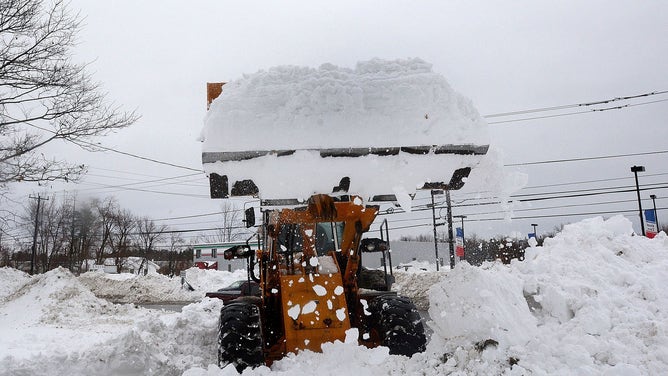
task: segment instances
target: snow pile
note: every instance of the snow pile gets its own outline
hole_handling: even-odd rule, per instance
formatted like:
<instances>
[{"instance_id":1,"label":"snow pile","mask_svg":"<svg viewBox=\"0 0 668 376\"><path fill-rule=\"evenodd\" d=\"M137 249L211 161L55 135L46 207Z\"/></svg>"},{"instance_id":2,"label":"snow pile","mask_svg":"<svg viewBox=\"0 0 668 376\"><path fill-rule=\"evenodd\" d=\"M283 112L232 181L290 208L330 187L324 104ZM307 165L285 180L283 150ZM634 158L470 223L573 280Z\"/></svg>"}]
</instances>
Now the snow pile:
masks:
<instances>
[{"instance_id":1,"label":"snow pile","mask_svg":"<svg viewBox=\"0 0 668 376\"><path fill-rule=\"evenodd\" d=\"M443 372L462 371L475 374L508 372L514 374L617 374L621 375L664 374L668 369L668 293L664 287L668 280L668 238L664 234L654 239L634 236L630 221L619 216L610 219L594 218L567 226L554 238L546 240L544 246L527 249L525 262L513 262L510 267L489 263L480 268L461 265L445 275L429 292L433 335L427 351L444 354Z\"/></svg>"},{"instance_id":2,"label":"snow pile","mask_svg":"<svg viewBox=\"0 0 668 376\"><path fill-rule=\"evenodd\" d=\"M98 297L119 303L150 303L173 302L187 302L201 300L207 291L215 291L230 284L235 281L248 278L245 270L237 270L232 272L191 268L185 271L185 280L178 276L172 277L154 273L150 273L146 275L137 275L128 273L114 274L109 274L97 272L88 272L81 275L78 279ZM190 291L183 282L187 282L195 291Z\"/></svg>"},{"instance_id":3,"label":"snow pile","mask_svg":"<svg viewBox=\"0 0 668 376\"><path fill-rule=\"evenodd\" d=\"M445 275L446 269L442 272L430 271L425 271L421 268L409 267L406 272L404 269L394 271L395 282L392 286L392 290L403 296L409 297L420 311L425 311L430 307L428 292L431 287L439 282ZM435 266L433 263L430 268L435 270ZM412 262L413 265L418 262ZM421 266L424 263L419 262Z\"/></svg>"},{"instance_id":4,"label":"snow pile","mask_svg":"<svg viewBox=\"0 0 668 376\"><path fill-rule=\"evenodd\" d=\"M510 274L504 266L497 264L490 269L482 269L461 263L439 283L430 288L428 293L430 302L429 313L433 321L434 337L451 346L465 346L491 339L504 346L521 345L526 343L536 332L536 321L529 309L522 293L523 284L520 279ZM432 343L432 346L439 346L443 344Z\"/></svg>"},{"instance_id":5,"label":"snow pile","mask_svg":"<svg viewBox=\"0 0 668 376\"><path fill-rule=\"evenodd\" d=\"M241 269L230 272L226 271L210 270L195 268L191 268L186 271L186 280L195 290L205 292L214 291L227 286L238 280L244 280L249 278L245 269Z\"/></svg>"},{"instance_id":6,"label":"snow pile","mask_svg":"<svg viewBox=\"0 0 668 376\"><path fill-rule=\"evenodd\" d=\"M0 338L0 348L4 349L0 355L0 369L21 369L34 361L36 357L62 357L69 353L85 350L105 340L113 337L119 322L127 325L138 318L136 314L129 316L132 307L113 304L96 297L67 270L60 268L31 278L11 295L0 306L0 330L3 334Z\"/></svg>"},{"instance_id":7,"label":"snow pile","mask_svg":"<svg viewBox=\"0 0 668 376\"><path fill-rule=\"evenodd\" d=\"M481 159L480 155L437 154L417 155L404 152L389 156L368 155L356 157L321 157L318 149L377 148L449 145L449 149L460 147L487 147L489 143L487 125L470 101L452 90L443 76L432 71L431 65L419 59L392 60L375 59L358 63L354 70L327 64L314 68L282 66L248 75L225 85L221 94L211 105L201 134L204 168L206 172L227 175L231 184L246 179L254 180L263 198L307 198L314 193L329 193L342 177L347 176L351 181L350 190L367 198L377 194L394 194L405 197L426 182L449 182L455 169L477 166ZM245 160L219 162L223 152L272 151L292 151L278 157L276 153ZM322 176L313 180L313 171L328 171Z\"/></svg>"},{"instance_id":8,"label":"snow pile","mask_svg":"<svg viewBox=\"0 0 668 376\"><path fill-rule=\"evenodd\" d=\"M6 298L15 292L30 280L31 277L28 274L13 268L5 267L0 268L0 302L4 301Z\"/></svg>"},{"instance_id":9,"label":"snow pile","mask_svg":"<svg viewBox=\"0 0 668 376\"><path fill-rule=\"evenodd\" d=\"M29 279L0 305L0 375L28 374L35 375L115 375L123 374L142 375L178 375L194 365L206 365L216 362L216 335L218 316L223 301L215 299L205 299L201 302L185 306L181 313L169 313L138 308L131 305L118 305L96 297L80 280L65 269L56 269ZM2 276L6 277L15 274L3 271Z\"/></svg>"},{"instance_id":10,"label":"snow pile","mask_svg":"<svg viewBox=\"0 0 668 376\"><path fill-rule=\"evenodd\" d=\"M91 290L96 296L120 303L144 303L148 302L155 303L159 302L192 301L199 300L204 296L204 292L194 292L182 287L180 277L175 277L171 278L167 276L154 273L150 273L146 275L137 275L128 273L118 274L109 274L97 272L88 272L80 275L79 280Z\"/></svg>"},{"instance_id":11,"label":"snow pile","mask_svg":"<svg viewBox=\"0 0 668 376\"><path fill-rule=\"evenodd\" d=\"M606 221L599 217L566 226L555 238L546 240L544 247L527 249L525 262L512 265L514 273L524 281L524 292L534 309L539 322L537 339L530 342L522 355L523 365L529 369L543 370L552 374L576 371L580 373L631 374L664 374L668 368L668 292L665 287L668 280L668 238L662 233L653 240L633 235L631 223L620 215Z\"/></svg>"}]
</instances>

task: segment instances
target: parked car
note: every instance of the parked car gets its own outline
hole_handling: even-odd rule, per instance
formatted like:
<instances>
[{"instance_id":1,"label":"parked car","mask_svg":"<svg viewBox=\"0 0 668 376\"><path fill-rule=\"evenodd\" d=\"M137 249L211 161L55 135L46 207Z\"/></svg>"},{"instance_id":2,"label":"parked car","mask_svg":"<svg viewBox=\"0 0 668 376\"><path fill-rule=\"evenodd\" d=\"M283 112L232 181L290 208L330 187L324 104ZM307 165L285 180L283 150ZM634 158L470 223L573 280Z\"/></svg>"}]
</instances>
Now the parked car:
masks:
<instances>
[{"instance_id":1,"label":"parked car","mask_svg":"<svg viewBox=\"0 0 668 376\"><path fill-rule=\"evenodd\" d=\"M260 291L258 283L254 281L244 280L239 280L234 282L228 286L220 289L214 292L207 292L204 296L211 298L217 298L222 300L226 303L230 301L239 297L246 296L260 296Z\"/></svg>"}]
</instances>

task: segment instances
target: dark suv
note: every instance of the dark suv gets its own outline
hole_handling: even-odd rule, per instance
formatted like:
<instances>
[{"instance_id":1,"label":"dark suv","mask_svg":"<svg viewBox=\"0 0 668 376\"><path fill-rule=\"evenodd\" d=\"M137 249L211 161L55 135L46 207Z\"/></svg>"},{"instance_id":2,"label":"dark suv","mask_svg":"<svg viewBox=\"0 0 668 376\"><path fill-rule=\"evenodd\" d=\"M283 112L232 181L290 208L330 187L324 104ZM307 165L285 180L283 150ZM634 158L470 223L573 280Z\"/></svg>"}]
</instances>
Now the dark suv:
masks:
<instances>
[{"instance_id":1,"label":"dark suv","mask_svg":"<svg viewBox=\"0 0 668 376\"><path fill-rule=\"evenodd\" d=\"M238 280L226 287L220 289L214 292L207 292L204 296L211 298L217 298L222 300L226 303L230 301L239 297L246 296L260 296L260 291L258 282L253 281L243 280Z\"/></svg>"}]
</instances>

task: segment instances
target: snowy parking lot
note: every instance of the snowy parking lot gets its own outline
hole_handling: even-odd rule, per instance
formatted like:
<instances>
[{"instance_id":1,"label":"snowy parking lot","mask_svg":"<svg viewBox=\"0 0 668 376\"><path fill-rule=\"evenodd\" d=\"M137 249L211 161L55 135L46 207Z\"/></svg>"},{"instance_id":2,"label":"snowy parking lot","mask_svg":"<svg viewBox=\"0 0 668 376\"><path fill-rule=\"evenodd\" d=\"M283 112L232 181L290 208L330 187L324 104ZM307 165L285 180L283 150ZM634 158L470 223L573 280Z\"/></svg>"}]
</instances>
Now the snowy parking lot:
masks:
<instances>
[{"instance_id":1,"label":"snowy parking lot","mask_svg":"<svg viewBox=\"0 0 668 376\"><path fill-rule=\"evenodd\" d=\"M668 257L668 237L663 233L652 239L632 235L631 223L622 217L595 218L566 226L560 234L526 251L526 261L509 264L488 263L476 268L463 263L453 270L396 272L398 293L412 297L418 306L428 308L431 337L426 351L410 358L389 354L387 347L370 349L359 346L353 329L345 342L324 344L322 354L308 351L290 355L268 367L248 369L243 374L272 375L335 375L353 373L360 375L440 375L445 374L572 375L644 375L668 373ZM155 275L140 276L87 273L78 277L61 268L34 277L7 267L0 271L0 375L233 375L238 373L231 365L221 370L215 363L218 313L223 303L203 297L206 291L216 289L245 276L240 272L233 273L189 269L186 276L196 291L181 289L181 279ZM192 300L180 312L144 308L140 304Z\"/></svg>"}]
</instances>

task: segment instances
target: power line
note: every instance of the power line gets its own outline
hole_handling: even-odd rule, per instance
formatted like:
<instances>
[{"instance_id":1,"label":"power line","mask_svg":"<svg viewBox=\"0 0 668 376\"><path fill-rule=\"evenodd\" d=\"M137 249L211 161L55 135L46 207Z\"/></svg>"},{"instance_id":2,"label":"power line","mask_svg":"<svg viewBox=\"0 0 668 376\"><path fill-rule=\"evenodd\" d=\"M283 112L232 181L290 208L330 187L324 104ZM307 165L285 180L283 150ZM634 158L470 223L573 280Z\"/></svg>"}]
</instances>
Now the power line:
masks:
<instances>
[{"instance_id":1,"label":"power line","mask_svg":"<svg viewBox=\"0 0 668 376\"><path fill-rule=\"evenodd\" d=\"M201 169L197 169L172 163L162 161L147 157L141 156L131 153L122 151L83 140L74 140L66 138L59 138L61 139L81 147L83 145L108 151L123 155L142 160L177 168L200 172L205 172ZM31 122L14 118L6 114L3 115L8 118L28 125L32 127L55 135L59 135L59 132L39 126Z\"/></svg>"},{"instance_id":2,"label":"power line","mask_svg":"<svg viewBox=\"0 0 668 376\"><path fill-rule=\"evenodd\" d=\"M129 187L125 187L119 191L128 190L140 192L154 193L159 194L172 195L185 197L202 198L210 199L210 195L203 195L183 193L171 192L153 190L137 188ZM83 184L91 184L99 186L105 189L113 189L117 187L98 183L88 182ZM115 192L120 190L112 191L107 193Z\"/></svg>"},{"instance_id":3,"label":"power line","mask_svg":"<svg viewBox=\"0 0 668 376\"><path fill-rule=\"evenodd\" d=\"M663 154L668 153L668 150L660 150L662 151L657 151L637 153L610 155L587 157L576 158L562 159L548 160L531 162L527 162L508 164L504 164L504 167L512 167L534 165L547 164L556 163L575 162L591 160L610 159L617 158L652 155Z\"/></svg>"},{"instance_id":4,"label":"power line","mask_svg":"<svg viewBox=\"0 0 668 376\"><path fill-rule=\"evenodd\" d=\"M597 101L555 106L523 110L499 113L482 116L485 118L489 118L511 116L518 115L541 112L567 109L581 107L587 107L597 105L606 104L614 102L627 100L663 94L668 93L668 90L664 90L660 91L657 91L635 95L620 97L604 100Z\"/></svg>"},{"instance_id":5,"label":"power line","mask_svg":"<svg viewBox=\"0 0 668 376\"><path fill-rule=\"evenodd\" d=\"M587 189L547 193L543 193L522 195L513 195L509 197L514 201L523 202L530 202L560 199L585 197L612 194L627 193L636 191L635 187L616 187L612 188ZM479 202L467 204L458 204L452 205L453 208L476 207L492 205L498 205L502 201L494 201L490 202ZM658 185L666 183L656 183L654 184L645 184L639 189L642 191L664 189L668 189L668 185ZM411 212L418 212L431 210L432 209L424 204L412 209ZM396 214L402 214L407 212L403 211L386 212L377 214L380 216ZM541 197L532 197L530 196L548 195ZM613 191L605 191L605 190L616 189ZM599 192L590 192L595 190ZM487 199L495 199L493 198L484 198ZM521 197L528 197L526 198L519 198Z\"/></svg>"},{"instance_id":6,"label":"power line","mask_svg":"<svg viewBox=\"0 0 668 376\"><path fill-rule=\"evenodd\" d=\"M603 182L622 180L626 180L633 179L633 177L625 176L626 177L609 178L603 179L599 179L580 181L559 183L542 185L532 186L528 186L521 189L533 189L554 187L572 185L585 184ZM656 173L654 174L643 174L643 177L648 177L663 176L668 175L668 173Z\"/></svg>"},{"instance_id":7,"label":"power line","mask_svg":"<svg viewBox=\"0 0 668 376\"><path fill-rule=\"evenodd\" d=\"M616 191L611 193L625 192L629 189L633 188L634 191L636 187L628 186L618 186L616 187L590 188L573 190L569 190L554 192L538 193L516 194L509 197L513 198L532 197L548 194L563 194L582 193L595 191L616 190ZM660 188L664 187L656 187L656 186L667 183L649 183L647 184L643 184L643 189ZM622 189L624 191L618 191ZM600 193L606 193L605 191Z\"/></svg>"},{"instance_id":8,"label":"power line","mask_svg":"<svg viewBox=\"0 0 668 376\"><path fill-rule=\"evenodd\" d=\"M244 210L242 209L234 209L230 210L220 211L202 214L174 217L166 218L154 219L154 221L162 221L171 220L184 219L200 217L216 215L220 215L237 212L241 212Z\"/></svg>"},{"instance_id":9,"label":"power line","mask_svg":"<svg viewBox=\"0 0 668 376\"><path fill-rule=\"evenodd\" d=\"M489 125L498 124L518 122L534 120L567 116L589 113L596 112L602 112L606 111L615 110L643 105L651 104L668 101L668 99L661 100L653 101L639 103L635 104L629 104L621 106L612 107L599 109L592 109L584 111L565 113L524 118L508 120L498 121L492 122L488 122Z\"/></svg>"}]
</instances>

